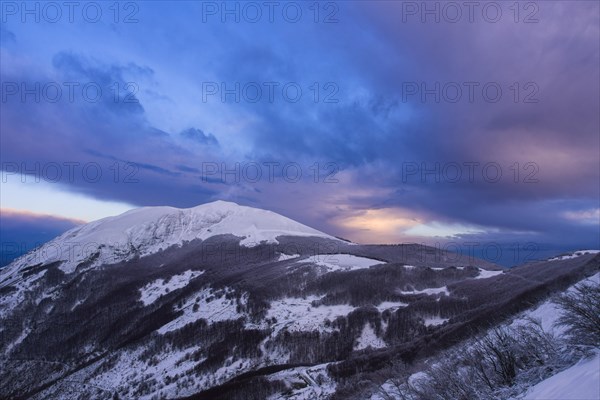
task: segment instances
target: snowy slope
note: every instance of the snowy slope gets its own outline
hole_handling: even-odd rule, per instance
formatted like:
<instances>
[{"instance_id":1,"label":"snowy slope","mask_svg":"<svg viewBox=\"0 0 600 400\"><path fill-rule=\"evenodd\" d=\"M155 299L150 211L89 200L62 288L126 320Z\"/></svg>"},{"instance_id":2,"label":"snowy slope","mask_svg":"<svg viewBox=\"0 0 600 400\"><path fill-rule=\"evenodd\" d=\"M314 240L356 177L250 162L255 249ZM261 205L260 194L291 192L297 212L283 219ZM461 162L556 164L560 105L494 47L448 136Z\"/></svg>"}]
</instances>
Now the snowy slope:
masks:
<instances>
[{"instance_id":1,"label":"snowy slope","mask_svg":"<svg viewBox=\"0 0 600 400\"><path fill-rule=\"evenodd\" d=\"M569 368L546 379L533 386L517 399L532 400L600 400L600 350L597 350L595 355L591 358L582 360ZM524 324L527 318L531 318L540 322L545 331L551 331L558 336L563 336L565 327L555 325L560 314L558 305L549 300L532 310L525 313L523 317L514 321L512 325ZM584 282L600 284L600 272L582 281ZM567 292L574 290L572 285Z\"/></svg>"},{"instance_id":2,"label":"snowy slope","mask_svg":"<svg viewBox=\"0 0 600 400\"><path fill-rule=\"evenodd\" d=\"M571 367L541 382L529 389L523 399L526 400L552 399L561 400L596 400L600 399L600 352L597 352L594 357L587 360L583 360Z\"/></svg>"},{"instance_id":3,"label":"snowy slope","mask_svg":"<svg viewBox=\"0 0 600 400\"><path fill-rule=\"evenodd\" d=\"M242 238L241 245L251 247L262 242L275 243L278 236L312 236L339 240L326 234L270 211L237 205L231 202L217 201L187 209L181 209L170 207L146 207L132 210L118 216L105 218L71 230L44 245L35 251L19 258L0 272L0 281L23 267L38 264L46 264L57 261L63 261L60 267L66 273L72 273L80 263L92 259L97 252L99 256L93 259L93 265L118 262L130 259L137 255L144 256L158 252L172 246L196 239L204 240L213 236L229 234Z\"/></svg>"},{"instance_id":4,"label":"snowy slope","mask_svg":"<svg viewBox=\"0 0 600 400\"><path fill-rule=\"evenodd\" d=\"M556 325L560 314L560 308L551 298L536 307L525 312L519 317L514 319L511 326L514 326L527 324L530 319L533 319L539 322L545 331L552 332L556 335L562 337L564 333L564 327ZM573 292L575 286L581 283L591 283L600 284L600 273L596 273L596 274L583 280L572 286L565 293Z\"/></svg>"}]
</instances>

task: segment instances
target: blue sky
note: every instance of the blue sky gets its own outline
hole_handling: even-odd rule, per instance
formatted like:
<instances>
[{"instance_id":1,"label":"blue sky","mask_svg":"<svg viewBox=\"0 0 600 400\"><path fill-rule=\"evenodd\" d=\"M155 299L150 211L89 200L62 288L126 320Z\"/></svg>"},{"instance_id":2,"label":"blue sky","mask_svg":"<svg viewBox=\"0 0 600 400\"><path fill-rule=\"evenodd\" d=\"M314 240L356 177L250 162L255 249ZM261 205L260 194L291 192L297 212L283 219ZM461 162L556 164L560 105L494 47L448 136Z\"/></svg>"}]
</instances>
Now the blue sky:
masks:
<instances>
[{"instance_id":1,"label":"blue sky","mask_svg":"<svg viewBox=\"0 0 600 400\"><path fill-rule=\"evenodd\" d=\"M589 1L502 3L483 2L471 11L459 3L426 2L318 2L318 13L312 2L281 2L271 10L261 2L151 2L119 2L117 12L112 3L84 2L71 11L59 2L56 10L41 3L3 2L0 35L2 205L3 244L21 240L20 232L36 225L18 225L19 215L57 225L42 238L64 231L66 218L78 223L118 213L133 207L153 205L188 207L219 199L270 209L322 230L363 243L478 243L480 249L498 242L507 249L500 261L507 264L509 249L536 244L539 255L572 249L600 247L600 105L599 4Z\"/></svg>"}]
</instances>

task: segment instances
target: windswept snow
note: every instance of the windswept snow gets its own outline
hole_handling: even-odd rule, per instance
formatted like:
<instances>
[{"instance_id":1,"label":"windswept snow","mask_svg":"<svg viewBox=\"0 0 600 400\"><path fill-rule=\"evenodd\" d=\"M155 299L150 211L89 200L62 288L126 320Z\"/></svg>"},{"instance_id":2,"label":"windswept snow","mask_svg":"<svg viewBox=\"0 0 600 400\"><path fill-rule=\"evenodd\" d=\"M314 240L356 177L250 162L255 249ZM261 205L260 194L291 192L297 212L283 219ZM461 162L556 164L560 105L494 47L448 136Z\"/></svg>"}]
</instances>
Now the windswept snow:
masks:
<instances>
[{"instance_id":1,"label":"windswept snow","mask_svg":"<svg viewBox=\"0 0 600 400\"><path fill-rule=\"evenodd\" d=\"M275 213L265 210L237 205L231 202L217 201L187 209L180 209L172 207L145 207L129 211L118 216L105 218L70 230L36 250L21 257L0 271L0 280L26 266L62 261L60 268L67 273L72 273L81 262L89 261L91 266L118 262L155 253L175 245L180 246L187 241L198 239L204 240L217 235L231 235L242 238L240 245L252 247L263 242L276 243L279 236L321 237L339 241L338 239Z\"/></svg>"},{"instance_id":2,"label":"windswept snow","mask_svg":"<svg viewBox=\"0 0 600 400\"><path fill-rule=\"evenodd\" d=\"M298 254L294 254L290 255L282 253L280 253L278 259L278 261L283 261L300 257L300 255Z\"/></svg>"},{"instance_id":3,"label":"windswept snow","mask_svg":"<svg viewBox=\"0 0 600 400\"><path fill-rule=\"evenodd\" d=\"M357 350L362 350L370 347L374 349L387 347L385 341L377 336L372 326L368 323L366 323L362 331L361 335L358 339L355 348Z\"/></svg>"},{"instance_id":4,"label":"windswept snow","mask_svg":"<svg viewBox=\"0 0 600 400\"><path fill-rule=\"evenodd\" d=\"M595 356L589 359L581 361L575 365L537 384L528 390L522 399L527 400L553 399L568 400L596 400L600 399L600 352L596 352Z\"/></svg>"},{"instance_id":5,"label":"windswept snow","mask_svg":"<svg viewBox=\"0 0 600 400\"><path fill-rule=\"evenodd\" d=\"M552 258L551 258L547 261L557 261L571 259L582 256L588 254L596 254L600 253L600 250L581 250L565 255L559 256Z\"/></svg>"},{"instance_id":6,"label":"windswept snow","mask_svg":"<svg viewBox=\"0 0 600 400\"><path fill-rule=\"evenodd\" d=\"M202 275L205 271L196 271L188 270L180 274L172 276L168 281L165 279L158 279L140 289L140 301L146 306L153 303L161 296L184 287L189 284L190 281L198 276Z\"/></svg>"},{"instance_id":7,"label":"windswept snow","mask_svg":"<svg viewBox=\"0 0 600 400\"><path fill-rule=\"evenodd\" d=\"M450 320L447 318L442 318L438 316L430 316L424 318L424 325L427 326L439 326Z\"/></svg>"},{"instance_id":8,"label":"windswept snow","mask_svg":"<svg viewBox=\"0 0 600 400\"><path fill-rule=\"evenodd\" d=\"M408 303L400 302L392 302L387 301L380 303L376 308L381 312L382 312L386 310L390 310L394 311L399 308L407 307L409 305Z\"/></svg>"},{"instance_id":9,"label":"windswept snow","mask_svg":"<svg viewBox=\"0 0 600 400\"><path fill-rule=\"evenodd\" d=\"M314 255L300 261L298 263L312 263L326 268L327 272L338 271L340 270L345 271L369 268L374 265L382 264L382 261L348 254L323 254L321 255Z\"/></svg>"},{"instance_id":10,"label":"windswept snow","mask_svg":"<svg viewBox=\"0 0 600 400\"><path fill-rule=\"evenodd\" d=\"M443 286L445 287L435 288L427 288L422 290L408 291L398 291L399 294L406 295L414 295L423 294L432 295L441 294L450 295L450 291L449 293L447 286Z\"/></svg>"}]
</instances>

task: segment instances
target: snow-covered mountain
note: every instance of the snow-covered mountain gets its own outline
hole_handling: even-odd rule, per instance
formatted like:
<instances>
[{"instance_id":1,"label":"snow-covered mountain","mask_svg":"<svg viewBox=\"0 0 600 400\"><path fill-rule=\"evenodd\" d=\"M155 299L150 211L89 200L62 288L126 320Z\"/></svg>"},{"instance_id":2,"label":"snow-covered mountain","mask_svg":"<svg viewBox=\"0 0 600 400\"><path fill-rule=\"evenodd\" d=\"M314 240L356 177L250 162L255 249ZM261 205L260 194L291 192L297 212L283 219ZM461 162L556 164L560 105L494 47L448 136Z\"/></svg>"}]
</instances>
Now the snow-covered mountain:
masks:
<instances>
[{"instance_id":1,"label":"snow-covered mountain","mask_svg":"<svg viewBox=\"0 0 600 400\"><path fill-rule=\"evenodd\" d=\"M158 398L241 399L310 399L347 398L348 390L360 398L367 398L364 385L350 390L347 385L366 373L375 373L399 358L418 362L451 344L469 337L477 328L495 324L597 272L600 265L600 255L592 252L505 269L485 261L421 245L360 245L343 241L272 212L224 202L216 202L188 209L152 206L90 223L65 233L0 270L0 398L23 399L151 399Z\"/></svg>"},{"instance_id":2,"label":"snow-covered mountain","mask_svg":"<svg viewBox=\"0 0 600 400\"><path fill-rule=\"evenodd\" d=\"M67 273L73 272L78 265L91 260L91 266L130 260L137 256L142 257L162 251L171 246L181 246L185 243L194 240L204 240L219 235L230 235L241 238L240 245L251 247L263 243L277 243L276 238L280 236L311 237L320 237L334 240L338 239L273 212L239 205L232 202L217 201L186 209L180 209L172 207L145 207L129 211L117 216L101 219L70 230L32 252L15 261L4 271L0 271L0 281L3 274L9 274L25 266L35 264L45 264L60 261L60 269Z\"/></svg>"}]
</instances>

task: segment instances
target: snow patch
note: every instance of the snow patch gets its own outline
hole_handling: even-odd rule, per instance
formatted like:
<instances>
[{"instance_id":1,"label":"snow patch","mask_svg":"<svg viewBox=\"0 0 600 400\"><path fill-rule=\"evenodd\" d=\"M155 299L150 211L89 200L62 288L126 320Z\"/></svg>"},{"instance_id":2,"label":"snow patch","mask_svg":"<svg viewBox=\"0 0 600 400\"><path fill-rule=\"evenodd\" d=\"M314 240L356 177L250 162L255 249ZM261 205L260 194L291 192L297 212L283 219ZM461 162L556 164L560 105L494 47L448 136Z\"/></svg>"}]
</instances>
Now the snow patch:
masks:
<instances>
[{"instance_id":1,"label":"snow patch","mask_svg":"<svg viewBox=\"0 0 600 400\"><path fill-rule=\"evenodd\" d=\"M361 335L358 339L355 348L357 350L362 350L367 348L371 348L375 349L387 347L385 341L377 336L374 330L369 323L366 323L362 331Z\"/></svg>"},{"instance_id":2,"label":"snow patch","mask_svg":"<svg viewBox=\"0 0 600 400\"><path fill-rule=\"evenodd\" d=\"M503 274L503 270L498 271L492 270L486 270L478 268L479 272L478 276L477 276L473 279L485 279L493 277L499 275Z\"/></svg>"},{"instance_id":3,"label":"snow patch","mask_svg":"<svg viewBox=\"0 0 600 400\"><path fill-rule=\"evenodd\" d=\"M447 286L443 286L445 287L435 288L427 288L422 290L406 291L398 291L399 294L406 295L412 295L425 294L429 295L444 294L449 296L450 294L449 290L448 290Z\"/></svg>"},{"instance_id":4,"label":"snow patch","mask_svg":"<svg viewBox=\"0 0 600 400\"><path fill-rule=\"evenodd\" d=\"M170 279L158 279L148 284L140 289L140 301L146 306L153 303L163 295L165 295L170 292L180 289L188 285L191 280L203 274L205 271L196 271L188 270L180 274L170 277Z\"/></svg>"},{"instance_id":5,"label":"snow patch","mask_svg":"<svg viewBox=\"0 0 600 400\"><path fill-rule=\"evenodd\" d=\"M450 320L448 319L450 318L442 318L438 316L430 316L424 318L424 325L427 326L438 326L443 324Z\"/></svg>"},{"instance_id":6,"label":"snow patch","mask_svg":"<svg viewBox=\"0 0 600 400\"><path fill-rule=\"evenodd\" d=\"M283 261L300 257L300 255L298 254L294 254L290 255L282 253L280 253L278 259L278 261Z\"/></svg>"},{"instance_id":7,"label":"snow patch","mask_svg":"<svg viewBox=\"0 0 600 400\"><path fill-rule=\"evenodd\" d=\"M396 309L406 307L410 304L402 302L392 302L387 301L380 303L376 308L381 312L383 312L387 310L391 310L395 311Z\"/></svg>"},{"instance_id":8,"label":"snow patch","mask_svg":"<svg viewBox=\"0 0 600 400\"><path fill-rule=\"evenodd\" d=\"M328 255L315 255L299 261L298 263L311 263L326 268L327 272L338 271L348 271L352 270L365 269L378 264L382 264L383 262L378 260L346 254L332 254Z\"/></svg>"}]
</instances>

